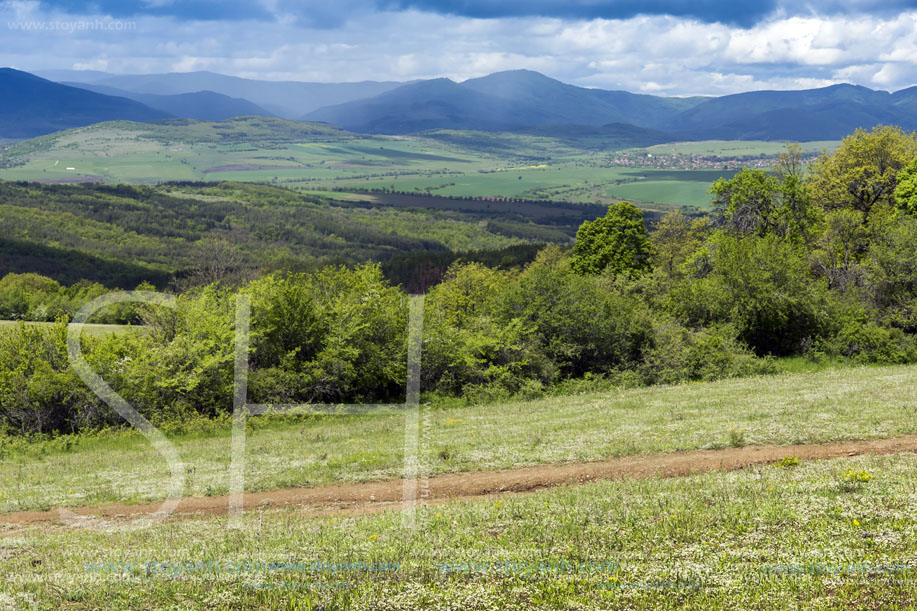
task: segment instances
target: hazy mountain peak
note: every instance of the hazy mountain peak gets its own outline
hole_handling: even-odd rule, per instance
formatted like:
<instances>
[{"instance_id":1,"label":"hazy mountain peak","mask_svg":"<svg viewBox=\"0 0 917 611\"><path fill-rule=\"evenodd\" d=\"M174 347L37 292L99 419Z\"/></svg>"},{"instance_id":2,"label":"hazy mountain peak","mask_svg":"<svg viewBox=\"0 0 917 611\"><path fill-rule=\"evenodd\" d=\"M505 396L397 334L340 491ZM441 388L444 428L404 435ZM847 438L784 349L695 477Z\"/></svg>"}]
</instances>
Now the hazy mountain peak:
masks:
<instances>
[{"instance_id":1,"label":"hazy mountain peak","mask_svg":"<svg viewBox=\"0 0 917 611\"><path fill-rule=\"evenodd\" d=\"M17 138L31 137L73 127L83 126L109 120L149 121L169 117L168 113L156 110L134 100L101 94L53 82L29 73L9 68L0 68L0 137Z\"/></svg>"}]
</instances>

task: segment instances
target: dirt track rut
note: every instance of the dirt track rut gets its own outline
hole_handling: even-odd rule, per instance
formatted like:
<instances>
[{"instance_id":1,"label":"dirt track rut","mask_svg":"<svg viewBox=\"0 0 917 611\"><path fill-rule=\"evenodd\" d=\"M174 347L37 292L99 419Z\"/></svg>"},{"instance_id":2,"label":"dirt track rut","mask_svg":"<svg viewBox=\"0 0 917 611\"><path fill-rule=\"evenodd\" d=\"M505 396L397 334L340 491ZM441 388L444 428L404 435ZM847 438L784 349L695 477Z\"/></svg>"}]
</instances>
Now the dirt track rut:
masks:
<instances>
[{"instance_id":1,"label":"dirt track rut","mask_svg":"<svg viewBox=\"0 0 917 611\"><path fill-rule=\"evenodd\" d=\"M792 455L802 460L818 460L865 454L881 455L917 451L917 434L895 438L781 446L767 445L711 450L696 450L616 458L598 462L539 465L508 470L446 474L428 478L423 488L423 502L434 502L499 494L527 492L562 485L621 478L674 477L716 470L733 470L774 462ZM375 482L330 485L311 488L291 488L245 494L244 508L298 506L311 513L340 512L376 512L402 502L403 480L388 480ZM229 502L228 496L182 498L172 518L204 517L228 513ZM119 519L131 519L158 510L160 503L111 504L69 509L80 515ZM0 524L23 526L61 522L59 509L47 511L28 511L0 514Z\"/></svg>"}]
</instances>

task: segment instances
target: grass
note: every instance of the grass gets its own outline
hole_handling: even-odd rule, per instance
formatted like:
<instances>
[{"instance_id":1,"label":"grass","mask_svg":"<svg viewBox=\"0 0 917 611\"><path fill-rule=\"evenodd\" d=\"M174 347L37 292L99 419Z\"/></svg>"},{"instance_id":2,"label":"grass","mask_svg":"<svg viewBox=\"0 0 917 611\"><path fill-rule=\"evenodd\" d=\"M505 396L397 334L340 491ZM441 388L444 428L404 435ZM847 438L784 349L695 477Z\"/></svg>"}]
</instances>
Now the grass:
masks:
<instances>
[{"instance_id":1,"label":"grass","mask_svg":"<svg viewBox=\"0 0 917 611\"><path fill-rule=\"evenodd\" d=\"M327 609L780 609L910 609L917 595L914 579L917 519L915 454L893 456L849 458L678 478L608 481L517 496L509 495L420 507L416 531L405 530L396 509L375 515L305 516L295 509L265 509L246 512L242 530L228 529L225 517L170 522L139 530L19 529L0 538L0 605L48 609L245 608ZM856 486L848 485L847 473L857 474Z\"/></svg>"},{"instance_id":2,"label":"grass","mask_svg":"<svg viewBox=\"0 0 917 611\"><path fill-rule=\"evenodd\" d=\"M109 324L99 324L83 323L83 333L90 335L105 335L109 333L115 333L117 334L129 332L133 330L138 330L137 326ZM14 327L19 324L34 325L52 325L55 323L45 322L26 322L18 321L0 320L0 331Z\"/></svg>"},{"instance_id":3,"label":"grass","mask_svg":"<svg viewBox=\"0 0 917 611\"><path fill-rule=\"evenodd\" d=\"M546 463L601 460L609 457L740 445L813 443L849 439L883 438L917 431L914 415L917 402L917 367L854 367L705 383L611 391L503 404L424 409L421 426L420 459L426 474L510 468ZM165 498L169 481L168 467L139 434L129 432L95 437L77 436L65 447L59 442L0 446L0 512L45 508L62 505L77 506L115 501L134 502ZM400 477L403 468L404 418L399 416L313 416L292 422L262 421L248 434L246 488L252 491ZM187 469L186 494L201 496L227 493L230 440L228 426L199 433L172 436Z\"/></svg>"},{"instance_id":4,"label":"grass","mask_svg":"<svg viewBox=\"0 0 917 611\"><path fill-rule=\"evenodd\" d=\"M640 181L607 187L605 194L617 199L650 203L663 203L680 206L689 206L706 209L710 207L712 197L709 192L711 183L706 181L678 180L666 180L662 181L650 180L640 180ZM724 175L732 174L729 172Z\"/></svg>"}]
</instances>

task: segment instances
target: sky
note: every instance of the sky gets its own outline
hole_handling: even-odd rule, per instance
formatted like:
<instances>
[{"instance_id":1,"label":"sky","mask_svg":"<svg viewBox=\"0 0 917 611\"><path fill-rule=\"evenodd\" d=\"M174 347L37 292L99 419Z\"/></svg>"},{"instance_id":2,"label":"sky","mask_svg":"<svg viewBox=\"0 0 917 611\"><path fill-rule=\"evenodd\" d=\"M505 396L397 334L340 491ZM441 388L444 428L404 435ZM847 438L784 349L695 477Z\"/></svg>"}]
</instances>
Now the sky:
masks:
<instances>
[{"instance_id":1,"label":"sky","mask_svg":"<svg viewBox=\"0 0 917 611\"><path fill-rule=\"evenodd\" d=\"M526 68L575 85L667 95L719 95L759 89L805 89L846 82L892 91L917 84L917 1L875 0L792 2L781 0L494 0L305 0L101 0L78 2L71 0L0 0L0 64L22 70L73 69L132 74L204 70L257 79L332 82L370 80L410 80L445 76L458 81L502 70Z\"/></svg>"}]
</instances>

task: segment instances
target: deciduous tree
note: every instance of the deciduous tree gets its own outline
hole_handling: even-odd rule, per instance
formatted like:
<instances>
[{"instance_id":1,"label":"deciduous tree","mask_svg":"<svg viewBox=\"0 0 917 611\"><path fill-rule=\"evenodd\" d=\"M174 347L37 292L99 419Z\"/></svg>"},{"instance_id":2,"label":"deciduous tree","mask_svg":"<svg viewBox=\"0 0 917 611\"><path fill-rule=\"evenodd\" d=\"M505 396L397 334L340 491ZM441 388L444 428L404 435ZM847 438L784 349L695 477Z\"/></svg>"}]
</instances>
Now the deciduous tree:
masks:
<instances>
[{"instance_id":1,"label":"deciduous tree","mask_svg":"<svg viewBox=\"0 0 917 611\"><path fill-rule=\"evenodd\" d=\"M606 215L593 221L587 221L582 224L577 232L573 252L572 269L579 274L598 274L608 269L615 274L638 274L649 267L650 244L642 213L637 207L627 201L610 205Z\"/></svg>"},{"instance_id":2,"label":"deciduous tree","mask_svg":"<svg viewBox=\"0 0 917 611\"><path fill-rule=\"evenodd\" d=\"M832 153L824 153L810 165L808 184L813 200L825 210L848 208L864 212L864 221L868 222L868 216L873 207L879 204L894 205L898 173L912 162L917 154L917 134L904 131L897 127L880 125L867 132L860 128L844 139L838 149Z\"/></svg>"}]
</instances>

